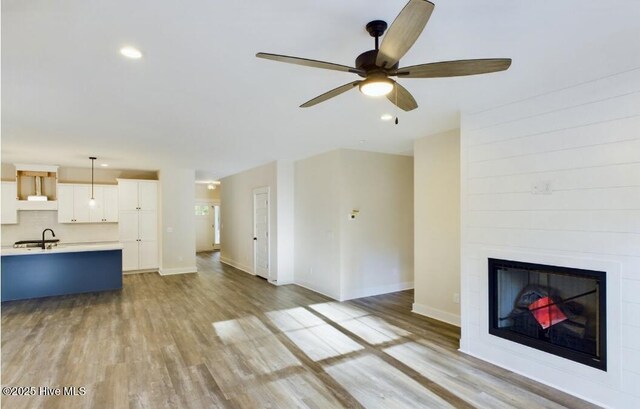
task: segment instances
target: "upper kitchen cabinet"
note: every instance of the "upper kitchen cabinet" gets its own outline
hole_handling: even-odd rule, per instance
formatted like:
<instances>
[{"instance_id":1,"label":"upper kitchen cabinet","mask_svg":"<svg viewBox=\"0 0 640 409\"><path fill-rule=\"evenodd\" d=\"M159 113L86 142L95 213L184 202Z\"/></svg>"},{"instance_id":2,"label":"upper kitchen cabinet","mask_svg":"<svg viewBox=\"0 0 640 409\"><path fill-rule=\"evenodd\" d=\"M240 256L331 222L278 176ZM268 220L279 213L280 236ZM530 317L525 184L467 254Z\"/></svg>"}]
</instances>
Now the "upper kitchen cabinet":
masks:
<instances>
[{"instance_id":1,"label":"upper kitchen cabinet","mask_svg":"<svg viewBox=\"0 0 640 409\"><path fill-rule=\"evenodd\" d=\"M146 210L153 211L157 210L158 192L158 186L157 181L136 180L118 179L118 189L119 211L136 210Z\"/></svg>"},{"instance_id":2,"label":"upper kitchen cabinet","mask_svg":"<svg viewBox=\"0 0 640 409\"><path fill-rule=\"evenodd\" d=\"M3 224L17 224L17 182L7 182L3 181L1 184L1 207L0 222Z\"/></svg>"},{"instance_id":3,"label":"upper kitchen cabinet","mask_svg":"<svg viewBox=\"0 0 640 409\"><path fill-rule=\"evenodd\" d=\"M58 223L93 223L118 222L118 192L116 186L102 185L94 185L94 196L96 203L92 208L89 204L91 196L91 185L79 184L58 184Z\"/></svg>"},{"instance_id":4,"label":"upper kitchen cabinet","mask_svg":"<svg viewBox=\"0 0 640 409\"><path fill-rule=\"evenodd\" d=\"M96 204L95 206L89 208L89 214L90 222L100 223L101 222L118 222L118 190L117 186L108 186L94 186L94 197Z\"/></svg>"}]
</instances>

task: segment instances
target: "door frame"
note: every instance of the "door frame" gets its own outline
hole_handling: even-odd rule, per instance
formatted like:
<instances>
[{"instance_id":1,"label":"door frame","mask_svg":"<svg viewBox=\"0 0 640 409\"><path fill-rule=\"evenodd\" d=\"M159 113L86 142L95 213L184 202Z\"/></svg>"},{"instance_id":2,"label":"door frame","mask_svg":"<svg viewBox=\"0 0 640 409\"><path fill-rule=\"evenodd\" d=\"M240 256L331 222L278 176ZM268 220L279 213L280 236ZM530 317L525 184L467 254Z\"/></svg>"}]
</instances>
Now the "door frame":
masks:
<instances>
[{"instance_id":1,"label":"door frame","mask_svg":"<svg viewBox=\"0 0 640 409\"><path fill-rule=\"evenodd\" d=\"M256 198L256 194L267 194L267 256L268 260L267 273L267 280L270 280L271 274L271 246L270 244L271 236L270 232L271 228L271 216L270 218L271 209L270 186L266 186L264 187L254 188L252 191L253 213L253 235L252 239L253 245L253 275L257 275L256 258L256 252L257 248L256 243Z\"/></svg>"}]
</instances>

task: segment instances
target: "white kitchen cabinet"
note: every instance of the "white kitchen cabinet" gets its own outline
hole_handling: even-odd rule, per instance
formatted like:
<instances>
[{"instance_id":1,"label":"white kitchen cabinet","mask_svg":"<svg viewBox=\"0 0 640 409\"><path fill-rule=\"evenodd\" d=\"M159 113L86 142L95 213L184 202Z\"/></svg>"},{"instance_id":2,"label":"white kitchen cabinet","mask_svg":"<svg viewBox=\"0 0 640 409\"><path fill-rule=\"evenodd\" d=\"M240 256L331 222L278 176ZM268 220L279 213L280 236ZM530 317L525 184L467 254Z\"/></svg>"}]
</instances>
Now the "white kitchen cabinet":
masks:
<instances>
[{"instance_id":1,"label":"white kitchen cabinet","mask_svg":"<svg viewBox=\"0 0 640 409\"><path fill-rule=\"evenodd\" d=\"M57 190L58 198L58 223L89 223L89 212L90 188L85 185L65 184L58 184Z\"/></svg>"},{"instance_id":2,"label":"white kitchen cabinet","mask_svg":"<svg viewBox=\"0 0 640 409\"><path fill-rule=\"evenodd\" d=\"M17 224L17 207L18 203L17 198L17 182L2 182L1 187L1 209L0 220L1 224Z\"/></svg>"},{"instance_id":3,"label":"white kitchen cabinet","mask_svg":"<svg viewBox=\"0 0 640 409\"><path fill-rule=\"evenodd\" d=\"M118 222L118 214L117 187L106 185L94 185L94 198L96 203L93 208L89 204L91 197L91 185L81 184L58 184L57 190L58 194L58 223L95 223Z\"/></svg>"},{"instance_id":4,"label":"white kitchen cabinet","mask_svg":"<svg viewBox=\"0 0 640 409\"><path fill-rule=\"evenodd\" d=\"M158 190L157 181L132 180L118 179L119 226L120 240L123 244L123 271L158 269L159 264L158 249L158 217L157 212Z\"/></svg>"},{"instance_id":5,"label":"white kitchen cabinet","mask_svg":"<svg viewBox=\"0 0 640 409\"><path fill-rule=\"evenodd\" d=\"M94 186L94 198L97 204L93 207L90 207L90 222L96 223L113 222L118 222L118 190L117 186Z\"/></svg>"},{"instance_id":6,"label":"white kitchen cabinet","mask_svg":"<svg viewBox=\"0 0 640 409\"><path fill-rule=\"evenodd\" d=\"M91 187L83 185L74 185L73 198L73 204L74 222L82 223L86 223L90 222L90 208L89 203L91 196Z\"/></svg>"}]
</instances>

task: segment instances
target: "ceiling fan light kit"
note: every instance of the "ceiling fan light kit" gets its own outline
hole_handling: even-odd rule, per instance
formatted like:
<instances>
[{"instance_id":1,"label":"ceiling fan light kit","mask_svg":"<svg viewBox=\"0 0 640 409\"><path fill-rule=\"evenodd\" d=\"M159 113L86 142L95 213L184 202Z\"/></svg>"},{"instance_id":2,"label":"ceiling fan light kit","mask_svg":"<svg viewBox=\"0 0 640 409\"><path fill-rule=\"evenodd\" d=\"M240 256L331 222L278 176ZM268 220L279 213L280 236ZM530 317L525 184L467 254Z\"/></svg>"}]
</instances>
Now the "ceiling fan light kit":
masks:
<instances>
[{"instance_id":1,"label":"ceiling fan light kit","mask_svg":"<svg viewBox=\"0 0 640 409\"><path fill-rule=\"evenodd\" d=\"M367 79L359 83L359 88L361 92L365 95L372 97L379 97L384 96L388 94L393 90L394 86L394 82L385 76L381 75L382 76L374 76Z\"/></svg>"},{"instance_id":2,"label":"ceiling fan light kit","mask_svg":"<svg viewBox=\"0 0 640 409\"><path fill-rule=\"evenodd\" d=\"M409 78L431 78L464 76L504 71L511 65L511 59L503 58L463 60L429 63L399 68L400 59L408 52L422 32L430 18L435 5L428 0L410 0L405 6L388 29L385 21L375 20L368 23L365 28L375 40L375 48L361 54L356 58L355 67L297 57L259 52L255 55L260 58L317 68L327 69L357 74L364 79L345 84L308 101L300 106L304 108L316 105L356 87L365 95L373 97L387 96L388 100L404 111L410 111L419 107L411 94L402 85L388 77ZM379 39L386 32L380 45Z\"/></svg>"}]
</instances>

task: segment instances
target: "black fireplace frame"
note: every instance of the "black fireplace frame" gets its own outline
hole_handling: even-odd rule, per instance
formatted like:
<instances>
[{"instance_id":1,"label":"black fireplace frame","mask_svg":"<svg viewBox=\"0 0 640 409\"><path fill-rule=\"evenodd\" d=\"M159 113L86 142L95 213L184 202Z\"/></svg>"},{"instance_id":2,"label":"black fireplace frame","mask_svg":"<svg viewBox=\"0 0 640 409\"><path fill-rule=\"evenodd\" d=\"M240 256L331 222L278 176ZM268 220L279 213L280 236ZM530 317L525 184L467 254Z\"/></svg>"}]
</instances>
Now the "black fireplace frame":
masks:
<instances>
[{"instance_id":1,"label":"black fireplace frame","mask_svg":"<svg viewBox=\"0 0 640 409\"><path fill-rule=\"evenodd\" d=\"M489 334L521 344L595 368L607 371L606 316L606 272L523 262L519 261L488 258L488 265L489 295L488 299L489 309ZM497 289L498 282L497 271L501 267L536 270L545 270L555 274L572 275L578 275L596 279L599 286L598 296L599 316L599 343L598 352L600 360L589 354L543 341L505 329L499 328Z\"/></svg>"}]
</instances>

